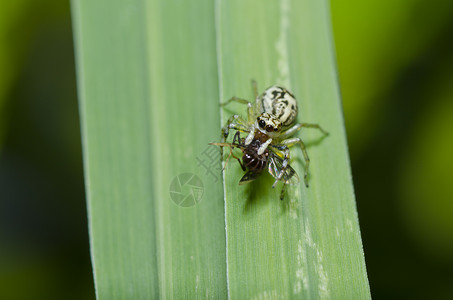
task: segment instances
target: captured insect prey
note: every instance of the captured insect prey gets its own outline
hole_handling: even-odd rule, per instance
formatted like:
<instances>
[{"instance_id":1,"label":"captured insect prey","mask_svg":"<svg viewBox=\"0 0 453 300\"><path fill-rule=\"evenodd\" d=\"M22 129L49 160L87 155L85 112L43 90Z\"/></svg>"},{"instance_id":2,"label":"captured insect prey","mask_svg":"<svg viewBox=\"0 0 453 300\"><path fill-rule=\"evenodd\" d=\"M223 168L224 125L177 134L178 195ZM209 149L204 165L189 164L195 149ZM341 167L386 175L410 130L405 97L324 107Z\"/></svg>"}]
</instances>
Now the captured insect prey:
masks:
<instances>
[{"instance_id":1,"label":"captured insect prey","mask_svg":"<svg viewBox=\"0 0 453 300\"><path fill-rule=\"evenodd\" d=\"M285 88L274 86L267 88L260 96L257 92L256 82L252 80L252 85L256 102L252 103L242 98L233 97L220 105L224 106L232 102L236 102L247 105L247 120L236 114L230 117L227 123L222 129L221 143L210 143L213 145L231 148L227 161L232 155L246 172L238 184L244 184L254 180L262 174L263 170L267 168L270 174L275 178L273 189L280 180L284 183L279 199L283 199L286 185L299 183L299 178L296 172L290 165L290 152L289 147L296 145L300 146L305 161L304 180L306 187L308 187L308 171L310 162L305 145L301 139L293 136L302 128L315 128L328 135L318 124L302 123L296 123L298 108L295 97ZM229 135L230 130L236 130L232 143L225 142ZM235 148L242 150L242 161L232 153ZM241 138L240 131L247 134L245 138Z\"/></svg>"},{"instance_id":2,"label":"captured insect prey","mask_svg":"<svg viewBox=\"0 0 453 300\"><path fill-rule=\"evenodd\" d=\"M240 180L238 184L242 185L248 183L258 178L266 168L269 172L276 180L273 186L274 187L279 180L284 182L280 195L280 199L283 200L286 186L288 184L297 184L299 181L299 177L294 169L288 164L284 171L282 167L283 163L283 159L273 152L267 149L260 155L258 155L258 150L261 145L260 140L253 140L249 145L245 146L245 139L240 137L240 133L238 130L235 135L232 143L209 143L213 145L230 148L230 153L226 162L226 164L231 156L237 160L241 166L242 170L246 172ZM242 160L233 154L233 149L238 147L242 152ZM278 179L280 172L284 172L280 179Z\"/></svg>"}]
</instances>

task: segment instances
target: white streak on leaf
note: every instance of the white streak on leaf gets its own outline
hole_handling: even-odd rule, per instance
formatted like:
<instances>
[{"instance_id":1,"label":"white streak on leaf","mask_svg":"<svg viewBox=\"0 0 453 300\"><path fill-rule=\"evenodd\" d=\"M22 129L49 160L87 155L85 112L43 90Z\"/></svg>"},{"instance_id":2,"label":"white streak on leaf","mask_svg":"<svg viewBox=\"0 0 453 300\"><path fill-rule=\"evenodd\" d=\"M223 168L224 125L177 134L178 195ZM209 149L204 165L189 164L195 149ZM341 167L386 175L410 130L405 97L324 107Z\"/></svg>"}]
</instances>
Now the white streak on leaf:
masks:
<instances>
[{"instance_id":1,"label":"white streak on leaf","mask_svg":"<svg viewBox=\"0 0 453 300\"><path fill-rule=\"evenodd\" d=\"M289 20L290 4L290 0L280 0L280 29L279 36L275 44L276 50L278 54L278 64L279 76L277 79L277 84L280 84L286 87L289 87L289 68L288 39L287 35L288 29L290 25Z\"/></svg>"}]
</instances>

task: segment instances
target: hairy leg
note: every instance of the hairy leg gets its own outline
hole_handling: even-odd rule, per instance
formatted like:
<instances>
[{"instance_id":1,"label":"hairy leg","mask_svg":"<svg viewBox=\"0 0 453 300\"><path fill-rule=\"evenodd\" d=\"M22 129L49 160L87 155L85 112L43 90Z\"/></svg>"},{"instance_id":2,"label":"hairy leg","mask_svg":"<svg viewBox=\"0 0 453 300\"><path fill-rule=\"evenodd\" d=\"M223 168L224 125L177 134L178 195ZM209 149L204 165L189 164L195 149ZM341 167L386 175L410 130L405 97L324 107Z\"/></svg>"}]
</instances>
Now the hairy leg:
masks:
<instances>
[{"instance_id":1,"label":"hairy leg","mask_svg":"<svg viewBox=\"0 0 453 300\"><path fill-rule=\"evenodd\" d=\"M291 127L281 134L280 138L283 139L289 138L290 137L300 130L302 128L312 128L319 129L324 135L328 135L329 133L322 129L318 124L304 123L298 123Z\"/></svg>"},{"instance_id":2,"label":"hairy leg","mask_svg":"<svg viewBox=\"0 0 453 300\"><path fill-rule=\"evenodd\" d=\"M282 141L282 144L286 145L289 147L293 146L294 145L299 145L302 151L304 158L305 162L304 181L307 188L308 186L308 172L310 160L308 154L306 150L306 147L302 140L299 138L296 137L294 138L287 139Z\"/></svg>"}]
</instances>

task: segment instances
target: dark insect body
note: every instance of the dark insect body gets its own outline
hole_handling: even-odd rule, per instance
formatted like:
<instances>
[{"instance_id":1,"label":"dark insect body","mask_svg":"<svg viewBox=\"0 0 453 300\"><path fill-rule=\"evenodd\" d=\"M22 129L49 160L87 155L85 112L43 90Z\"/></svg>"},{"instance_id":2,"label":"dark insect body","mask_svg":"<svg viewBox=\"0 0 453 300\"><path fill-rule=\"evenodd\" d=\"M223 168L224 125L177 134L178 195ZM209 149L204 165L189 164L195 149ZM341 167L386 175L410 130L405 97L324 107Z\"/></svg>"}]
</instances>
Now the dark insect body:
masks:
<instances>
[{"instance_id":1,"label":"dark insect body","mask_svg":"<svg viewBox=\"0 0 453 300\"><path fill-rule=\"evenodd\" d=\"M230 153L225 163L225 167L231 155L238 161L241 166L242 170L246 172L239 182L239 186L255 180L262 174L265 169L278 181L283 181L284 184L280 194L280 199L283 200L286 186L288 184L296 184L299 182L299 178L295 170L289 165L284 166L283 159L272 151L266 148L262 154L258 154L258 149L262 146L262 142L258 139L253 139L251 143L247 145L245 143L245 138L240 138L240 133L239 131L235 133L232 143L209 143L212 145L223 147L230 147ZM238 147L242 152L242 160L233 154L233 149ZM275 183L274 185L271 187L275 187Z\"/></svg>"},{"instance_id":2,"label":"dark insect body","mask_svg":"<svg viewBox=\"0 0 453 300\"><path fill-rule=\"evenodd\" d=\"M256 173L260 173L267 168L268 158L269 154L269 150L267 149L259 156L257 152L261 144L258 140L253 140L252 143L247 146L243 145L240 146L246 147L242 150L243 152L242 161L245 166L252 172Z\"/></svg>"}]
</instances>

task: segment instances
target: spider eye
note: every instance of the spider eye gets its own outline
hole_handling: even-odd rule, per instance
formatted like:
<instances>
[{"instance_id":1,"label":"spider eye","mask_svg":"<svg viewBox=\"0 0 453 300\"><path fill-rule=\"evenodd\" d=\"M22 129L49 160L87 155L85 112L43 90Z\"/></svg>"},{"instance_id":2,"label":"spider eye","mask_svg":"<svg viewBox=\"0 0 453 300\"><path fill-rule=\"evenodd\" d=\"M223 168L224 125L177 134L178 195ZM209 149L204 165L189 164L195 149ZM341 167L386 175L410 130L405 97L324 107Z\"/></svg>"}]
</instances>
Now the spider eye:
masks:
<instances>
[{"instance_id":1,"label":"spider eye","mask_svg":"<svg viewBox=\"0 0 453 300\"><path fill-rule=\"evenodd\" d=\"M264 120L259 120L258 125L259 123L259 125L263 130L265 128L266 124Z\"/></svg>"}]
</instances>

